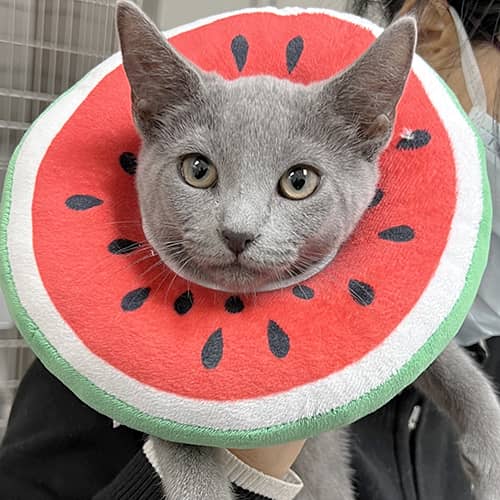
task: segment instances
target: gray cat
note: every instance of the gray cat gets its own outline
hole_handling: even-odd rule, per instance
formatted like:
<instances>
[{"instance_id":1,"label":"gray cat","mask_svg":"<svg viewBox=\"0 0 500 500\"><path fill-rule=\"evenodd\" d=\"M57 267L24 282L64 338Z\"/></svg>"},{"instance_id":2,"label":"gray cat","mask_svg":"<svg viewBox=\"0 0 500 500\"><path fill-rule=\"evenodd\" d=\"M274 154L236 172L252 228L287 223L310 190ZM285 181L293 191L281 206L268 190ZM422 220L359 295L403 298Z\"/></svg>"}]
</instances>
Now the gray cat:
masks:
<instances>
[{"instance_id":1,"label":"gray cat","mask_svg":"<svg viewBox=\"0 0 500 500\"><path fill-rule=\"evenodd\" d=\"M335 78L305 86L265 75L228 81L198 69L171 48L156 27L130 2L118 2L117 21L125 70L132 90L133 118L143 141L137 173L137 186L145 237L167 265L188 280L216 289L242 293L273 289L300 282L327 266L354 228L374 196L378 179L378 157L390 138L396 109L410 69L416 40L415 21L406 17L391 25L356 63ZM500 407L491 385L469 356L453 343L414 384L446 413L457 427L464 464L478 500L496 500L500 493ZM217 448L182 445L151 438L146 446L155 454L167 499L231 499L230 485L217 459ZM345 430L336 430L308 440L293 467L306 485L297 499L353 500Z\"/></svg>"}]
</instances>

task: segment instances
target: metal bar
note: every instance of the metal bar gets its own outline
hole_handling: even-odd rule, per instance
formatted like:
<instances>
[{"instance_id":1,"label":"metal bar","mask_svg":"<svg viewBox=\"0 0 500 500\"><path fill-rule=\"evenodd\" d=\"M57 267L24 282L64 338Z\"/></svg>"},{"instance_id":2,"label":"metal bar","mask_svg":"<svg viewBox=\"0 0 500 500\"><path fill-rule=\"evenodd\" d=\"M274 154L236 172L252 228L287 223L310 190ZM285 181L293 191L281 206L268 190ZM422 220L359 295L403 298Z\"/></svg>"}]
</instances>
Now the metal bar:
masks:
<instances>
[{"instance_id":1,"label":"metal bar","mask_svg":"<svg viewBox=\"0 0 500 500\"><path fill-rule=\"evenodd\" d=\"M57 98L57 94L50 94L35 92L30 91L26 90L10 89L0 88L0 96L5 96L15 98L21 98L27 100L38 100L47 102L51 102Z\"/></svg>"},{"instance_id":2,"label":"metal bar","mask_svg":"<svg viewBox=\"0 0 500 500\"><path fill-rule=\"evenodd\" d=\"M104 32L103 41L101 49L101 55L103 58L107 55L108 51L107 45L108 41L108 29L109 7L109 2L106 6L105 14L104 27Z\"/></svg>"},{"instance_id":3,"label":"metal bar","mask_svg":"<svg viewBox=\"0 0 500 500\"><path fill-rule=\"evenodd\" d=\"M37 56L34 70L33 81L33 89L41 93L42 65L43 57L44 37L45 31L44 27L45 23L45 18L46 0L39 0L37 3L37 18L40 17L39 26L41 26L39 34L39 39L41 42L38 47L39 48ZM35 102L33 106L33 118L37 116L40 112L40 102Z\"/></svg>"},{"instance_id":4,"label":"metal bar","mask_svg":"<svg viewBox=\"0 0 500 500\"><path fill-rule=\"evenodd\" d=\"M7 43L16 46L24 47L26 45L31 48L40 49L48 49L60 52L62 52L98 58L100 59L102 57L98 51L93 51L73 50L70 48L58 46L57 44L49 42L30 42L26 43L22 42L7 40L0 38L0 43Z\"/></svg>"},{"instance_id":5,"label":"metal bar","mask_svg":"<svg viewBox=\"0 0 500 500\"><path fill-rule=\"evenodd\" d=\"M87 30L85 29L88 22L88 3L82 3L80 11L79 28L79 47L86 47L86 40ZM84 68L82 51L79 51L79 55L77 63L77 71L76 78L80 78L82 76ZM85 10L85 22L84 20L83 13Z\"/></svg>"},{"instance_id":6,"label":"metal bar","mask_svg":"<svg viewBox=\"0 0 500 500\"><path fill-rule=\"evenodd\" d=\"M14 85L14 40L15 18L16 11L17 9L16 4L16 0L14 0L12 10L12 17L10 21L10 25L12 30L10 34L10 38L9 42L11 43L10 60L10 81L9 88L12 89ZM9 121L12 117L12 99L9 99L7 105L6 117Z\"/></svg>"},{"instance_id":7,"label":"metal bar","mask_svg":"<svg viewBox=\"0 0 500 500\"><path fill-rule=\"evenodd\" d=\"M28 87L30 74L29 70L31 66L29 59L30 53L30 49L28 46L29 37L29 33L31 26L31 20L32 6L30 1L27 11L27 20L25 30L25 54L24 58L25 64L24 72L23 93L24 95L20 96L15 90L11 88L11 98L24 97L28 91ZM22 101L22 116L21 114L23 120L28 120L27 105L29 99L24 98ZM2 92L3 89L0 88L0 95L3 95Z\"/></svg>"},{"instance_id":8,"label":"metal bar","mask_svg":"<svg viewBox=\"0 0 500 500\"><path fill-rule=\"evenodd\" d=\"M0 345L2 348L11 349L20 349L18 348L24 349L22 348L27 349L28 347L23 340L19 338L13 339L1 339L0 337Z\"/></svg>"},{"instance_id":9,"label":"metal bar","mask_svg":"<svg viewBox=\"0 0 500 500\"><path fill-rule=\"evenodd\" d=\"M69 11L68 15L69 19L66 24L66 28L65 37L64 43L71 49L72 32L73 28L74 14L74 0L67 0L67 5L69 5ZM63 51L65 54L65 61L63 69L63 73L61 85L63 90L65 90L69 87L72 80L70 76L71 58L71 52Z\"/></svg>"},{"instance_id":10,"label":"metal bar","mask_svg":"<svg viewBox=\"0 0 500 500\"><path fill-rule=\"evenodd\" d=\"M24 130L28 129L31 124L29 123L12 121L0 120L0 128L14 129L17 130Z\"/></svg>"},{"instance_id":11,"label":"metal bar","mask_svg":"<svg viewBox=\"0 0 500 500\"><path fill-rule=\"evenodd\" d=\"M57 66L57 51L51 49L48 71L48 82L46 86L49 93L55 93L56 78ZM52 0L55 8L55 12L52 12L51 27L54 34L53 42L57 47L58 41L58 30L59 26L60 6L60 0Z\"/></svg>"},{"instance_id":12,"label":"metal bar","mask_svg":"<svg viewBox=\"0 0 500 500\"><path fill-rule=\"evenodd\" d=\"M93 5L104 6L109 5L110 1L114 3L114 0L76 0L79 1L81 3L85 3Z\"/></svg>"}]
</instances>

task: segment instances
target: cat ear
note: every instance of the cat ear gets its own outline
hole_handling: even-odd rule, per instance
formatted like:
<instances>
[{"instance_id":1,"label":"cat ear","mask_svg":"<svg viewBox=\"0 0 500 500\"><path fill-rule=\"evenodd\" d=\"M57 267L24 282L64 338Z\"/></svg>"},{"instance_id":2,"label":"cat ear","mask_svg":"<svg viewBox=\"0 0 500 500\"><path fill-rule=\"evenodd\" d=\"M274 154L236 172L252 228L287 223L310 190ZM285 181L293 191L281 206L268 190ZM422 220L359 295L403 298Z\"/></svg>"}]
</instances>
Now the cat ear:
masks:
<instances>
[{"instance_id":1,"label":"cat ear","mask_svg":"<svg viewBox=\"0 0 500 500\"><path fill-rule=\"evenodd\" d=\"M416 37L416 24L413 18L405 16L387 28L364 54L349 68L326 84L324 91L329 94L329 100L334 99L335 112L345 118L348 123L356 127L362 149L368 158L372 159L386 144L390 137L395 116L396 107L402 95L410 70L415 49Z\"/></svg>"},{"instance_id":2,"label":"cat ear","mask_svg":"<svg viewBox=\"0 0 500 500\"><path fill-rule=\"evenodd\" d=\"M117 12L116 19L124 67L131 89L133 114L139 127L146 133L154 124L155 119L161 114L186 102L193 100L200 90L201 82L200 76L191 64L175 51L166 41L162 34L140 9L131 2L120 0L117 4Z\"/></svg>"}]
</instances>

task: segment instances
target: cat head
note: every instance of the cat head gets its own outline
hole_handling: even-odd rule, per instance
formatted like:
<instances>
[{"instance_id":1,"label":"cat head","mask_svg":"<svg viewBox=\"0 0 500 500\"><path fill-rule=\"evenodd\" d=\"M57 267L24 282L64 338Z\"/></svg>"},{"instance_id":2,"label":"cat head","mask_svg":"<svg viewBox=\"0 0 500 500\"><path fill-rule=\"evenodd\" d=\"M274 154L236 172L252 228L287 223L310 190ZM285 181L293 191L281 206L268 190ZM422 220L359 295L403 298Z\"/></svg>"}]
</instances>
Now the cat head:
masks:
<instances>
[{"instance_id":1,"label":"cat head","mask_svg":"<svg viewBox=\"0 0 500 500\"><path fill-rule=\"evenodd\" d=\"M389 27L360 59L334 78L307 86L269 76L245 77L230 81L196 67L173 49L149 19L133 4L123 1L117 6L117 21L124 66L131 88L133 118L143 141L136 177L143 228L147 239L168 267L190 281L212 288L241 293L277 288L299 282L316 273L329 263L349 236L374 196L378 179L378 158L391 136L397 104L402 94L410 69L415 45L416 29L413 19L404 18Z\"/></svg>"}]
</instances>

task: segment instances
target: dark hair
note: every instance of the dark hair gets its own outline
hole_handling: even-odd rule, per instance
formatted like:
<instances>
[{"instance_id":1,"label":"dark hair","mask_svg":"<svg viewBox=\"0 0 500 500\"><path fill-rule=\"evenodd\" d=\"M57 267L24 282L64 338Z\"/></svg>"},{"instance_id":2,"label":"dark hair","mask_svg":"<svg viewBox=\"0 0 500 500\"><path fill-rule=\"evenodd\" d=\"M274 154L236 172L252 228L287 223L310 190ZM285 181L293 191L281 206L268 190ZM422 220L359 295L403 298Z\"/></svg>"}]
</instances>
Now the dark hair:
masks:
<instances>
[{"instance_id":1,"label":"dark hair","mask_svg":"<svg viewBox=\"0 0 500 500\"><path fill-rule=\"evenodd\" d=\"M500 0L448 0L448 2L459 14L471 41L486 41L495 45L500 48ZM405 0L354 0L354 11L359 15L364 15L367 9L370 4L378 4L389 22L401 8ZM426 0L417 0L416 4L417 10L423 6Z\"/></svg>"}]
</instances>

